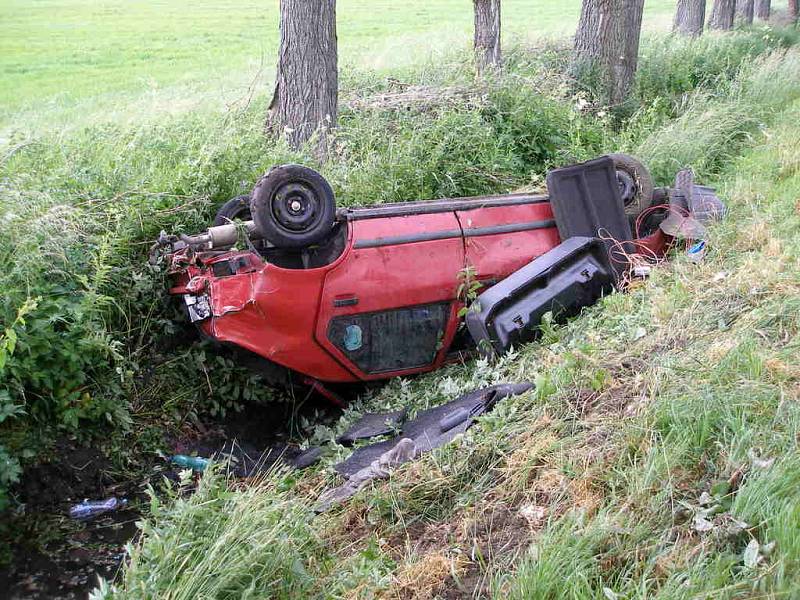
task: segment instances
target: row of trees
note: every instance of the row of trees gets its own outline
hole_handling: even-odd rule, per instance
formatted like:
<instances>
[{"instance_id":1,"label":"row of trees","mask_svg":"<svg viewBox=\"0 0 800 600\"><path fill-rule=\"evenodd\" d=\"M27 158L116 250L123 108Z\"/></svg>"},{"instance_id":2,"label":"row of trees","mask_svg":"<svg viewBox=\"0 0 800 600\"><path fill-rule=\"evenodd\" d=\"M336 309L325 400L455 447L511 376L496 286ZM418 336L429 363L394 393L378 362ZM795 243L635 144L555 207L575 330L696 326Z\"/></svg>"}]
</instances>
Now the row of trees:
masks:
<instances>
[{"instance_id":1,"label":"row of trees","mask_svg":"<svg viewBox=\"0 0 800 600\"><path fill-rule=\"evenodd\" d=\"M708 28L722 30L731 30L738 19L741 24L749 25L753 23L755 17L765 21L771 17L771 0L715 0L712 9L708 22ZM677 33L694 36L698 36L702 34L705 22L706 4L705 0L678 0L673 29ZM797 21L797 0L789 0L788 11Z\"/></svg>"},{"instance_id":2,"label":"row of trees","mask_svg":"<svg viewBox=\"0 0 800 600\"><path fill-rule=\"evenodd\" d=\"M316 135L318 153L322 158L327 152L327 133L337 122L338 89L336 9L336 0L280 0L280 43L274 93L269 108L268 127L285 136L292 147L298 148ZM573 69L578 76L593 76L602 99L608 106L617 106L627 98L636 71L644 5L644 0L583 0L581 12L574 43ZM501 67L501 0L473 0L475 64L479 74ZM730 30L738 23L752 25L754 18L769 19L771 11L771 0L714 0L707 24L709 29ZM673 29L675 33L690 36L701 36L706 25L706 0L677 0ZM788 17L796 22L798 15L798 0L788 0Z\"/></svg>"}]
</instances>

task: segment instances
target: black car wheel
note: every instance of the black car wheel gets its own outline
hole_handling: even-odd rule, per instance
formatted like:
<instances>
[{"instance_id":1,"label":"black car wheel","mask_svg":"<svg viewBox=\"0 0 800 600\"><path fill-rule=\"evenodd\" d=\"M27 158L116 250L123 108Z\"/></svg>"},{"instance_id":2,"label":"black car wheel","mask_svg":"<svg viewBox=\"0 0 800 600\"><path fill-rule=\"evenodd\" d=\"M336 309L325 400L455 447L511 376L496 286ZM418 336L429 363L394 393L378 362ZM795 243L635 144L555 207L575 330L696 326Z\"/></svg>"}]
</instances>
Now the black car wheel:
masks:
<instances>
[{"instance_id":1,"label":"black car wheel","mask_svg":"<svg viewBox=\"0 0 800 600\"><path fill-rule=\"evenodd\" d=\"M259 181L253 192L250 206L255 225L264 237L275 246L281 248L303 248L323 242L331 233L335 220L335 200L332 188L320 174L309 168L298 165L283 165L272 169Z\"/></svg>"},{"instance_id":2,"label":"black car wheel","mask_svg":"<svg viewBox=\"0 0 800 600\"><path fill-rule=\"evenodd\" d=\"M222 206L217 212L213 224L215 226L225 225L236 220L247 221L251 219L250 199L250 195L242 195L231 199L226 202Z\"/></svg>"},{"instance_id":3,"label":"black car wheel","mask_svg":"<svg viewBox=\"0 0 800 600\"><path fill-rule=\"evenodd\" d=\"M639 160L632 156L620 153L610 155L615 165L620 191L626 214L631 217L636 217L652 205L654 186L652 177L648 170Z\"/></svg>"}]
</instances>

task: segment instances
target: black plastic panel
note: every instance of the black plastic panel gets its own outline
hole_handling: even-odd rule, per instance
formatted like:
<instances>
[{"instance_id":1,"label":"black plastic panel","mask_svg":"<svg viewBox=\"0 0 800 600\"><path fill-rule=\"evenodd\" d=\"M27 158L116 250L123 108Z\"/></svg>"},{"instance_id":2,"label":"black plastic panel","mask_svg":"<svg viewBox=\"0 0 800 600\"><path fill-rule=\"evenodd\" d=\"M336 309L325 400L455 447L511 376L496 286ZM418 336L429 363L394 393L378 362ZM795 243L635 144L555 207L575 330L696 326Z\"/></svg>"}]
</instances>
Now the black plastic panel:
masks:
<instances>
[{"instance_id":1,"label":"black plastic panel","mask_svg":"<svg viewBox=\"0 0 800 600\"><path fill-rule=\"evenodd\" d=\"M612 290L615 277L604 246L600 240L584 237L573 237L533 261L479 296L476 309L467 312L466 321L469 330L483 354L504 353L512 346L517 346L536 337L541 320L545 313L552 311L555 319L563 319L578 313L581 308L592 304Z\"/></svg>"},{"instance_id":2,"label":"black plastic panel","mask_svg":"<svg viewBox=\"0 0 800 600\"><path fill-rule=\"evenodd\" d=\"M554 170L548 173L546 180L552 208L561 239L565 240L576 236L596 238L610 238L622 244L618 246L609 240L604 242L616 271L621 274L627 269L628 265L625 253L633 253L632 235L629 220L625 214L623 202L621 198L614 163L611 158L607 156L580 164Z\"/></svg>"},{"instance_id":3,"label":"black plastic panel","mask_svg":"<svg viewBox=\"0 0 800 600\"><path fill-rule=\"evenodd\" d=\"M328 330L328 339L364 372L369 374L403 370L427 366L433 362L442 339L451 307L449 303L437 303L371 313L363 313L338 317L331 320Z\"/></svg>"}]
</instances>

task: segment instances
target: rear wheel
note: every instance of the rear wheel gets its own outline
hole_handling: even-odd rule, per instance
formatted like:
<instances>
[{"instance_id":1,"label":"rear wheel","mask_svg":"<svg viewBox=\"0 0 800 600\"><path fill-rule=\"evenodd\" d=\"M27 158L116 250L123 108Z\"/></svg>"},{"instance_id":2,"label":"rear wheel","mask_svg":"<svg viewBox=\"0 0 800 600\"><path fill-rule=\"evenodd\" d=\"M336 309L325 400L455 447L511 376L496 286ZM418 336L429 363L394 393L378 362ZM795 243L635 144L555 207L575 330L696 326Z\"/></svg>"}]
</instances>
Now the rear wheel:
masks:
<instances>
[{"instance_id":1,"label":"rear wheel","mask_svg":"<svg viewBox=\"0 0 800 600\"><path fill-rule=\"evenodd\" d=\"M631 217L636 217L651 206L653 198L654 188L653 179L647 168L636 158L626 154L619 153L610 155L614 163L621 194L626 214Z\"/></svg>"},{"instance_id":2,"label":"rear wheel","mask_svg":"<svg viewBox=\"0 0 800 600\"><path fill-rule=\"evenodd\" d=\"M247 221L251 219L250 202L250 195L242 195L227 201L217 212L213 224L215 226L225 225L236 220Z\"/></svg>"},{"instance_id":3,"label":"rear wheel","mask_svg":"<svg viewBox=\"0 0 800 600\"><path fill-rule=\"evenodd\" d=\"M272 169L260 180L254 189L250 205L252 215L256 226L265 239L280 248L305 248L322 242L330 235L335 221L335 201L332 189L324 177L312 169L298 165L283 165Z\"/></svg>"}]
</instances>

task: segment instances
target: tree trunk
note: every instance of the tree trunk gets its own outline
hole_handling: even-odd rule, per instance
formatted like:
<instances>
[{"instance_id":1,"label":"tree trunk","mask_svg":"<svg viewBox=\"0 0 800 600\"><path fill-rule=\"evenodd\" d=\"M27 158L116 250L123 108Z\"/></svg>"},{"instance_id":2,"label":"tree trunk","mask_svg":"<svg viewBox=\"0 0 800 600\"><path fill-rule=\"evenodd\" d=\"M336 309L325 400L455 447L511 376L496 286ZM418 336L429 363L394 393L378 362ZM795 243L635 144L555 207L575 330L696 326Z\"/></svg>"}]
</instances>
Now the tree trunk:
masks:
<instances>
[{"instance_id":1,"label":"tree trunk","mask_svg":"<svg viewBox=\"0 0 800 600\"><path fill-rule=\"evenodd\" d=\"M705 19L706 0L678 0L673 27L673 31L681 34L695 37L702 35Z\"/></svg>"},{"instance_id":2,"label":"tree trunk","mask_svg":"<svg viewBox=\"0 0 800 600\"><path fill-rule=\"evenodd\" d=\"M770 17L771 13L771 0L755 0L755 16L759 19L764 21L768 21Z\"/></svg>"},{"instance_id":3,"label":"tree trunk","mask_svg":"<svg viewBox=\"0 0 800 600\"><path fill-rule=\"evenodd\" d=\"M791 22L797 22L798 18L798 0L788 0L788 12Z\"/></svg>"},{"instance_id":4,"label":"tree trunk","mask_svg":"<svg viewBox=\"0 0 800 600\"><path fill-rule=\"evenodd\" d=\"M501 63L501 11L500 0L473 0L474 8L474 46L476 66L479 73L484 72L487 67L499 67Z\"/></svg>"},{"instance_id":5,"label":"tree trunk","mask_svg":"<svg viewBox=\"0 0 800 600\"><path fill-rule=\"evenodd\" d=\"M292 148L297 149L317 134L318 138L316 150L319 157L323 159L327 151L327 133L337 123L338 84L335 0L280 0L280 45L274 93L268 112L268 127L280 134L284 134Z\"/></svg>"},{"instance_id":6,"label":"tree trunk","mask_svg":"<svg viewBox=\"0 0 800 600\"><path fill-rule=\"evenodd\" d=\"M713 8L709 22L709 28L719 30L730 30L733 28L736 3L736 0L714 0Z\"/></svg>"},{"instance_id":7,"label":"tree trunk","mask_svg":"<svg viewBox=\"0 0 800 600\"><path fill-rule=\"evenodd\" d=\"M754 0L736 0L736 20L741 24L752 25L754 17Z\"/></svg>"},{"instance_id":8,"label":"tree trunk","mask_svg":"<svg viewBox=\"0 0 800 600\"><path fill-rule=\"evenodd\" d=\"M644 0L584 0L575 40L575 54L573 70L578 77L592 76L596 78L599 94L609 106L618 106L624 102L632 85L637 66Z\"/></svg>"}]
</instances>

